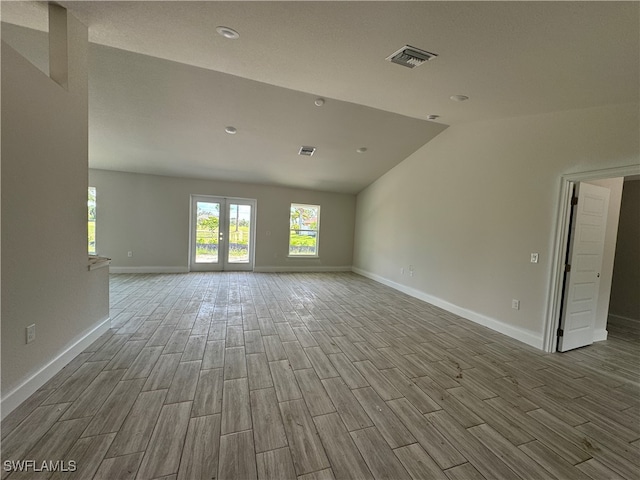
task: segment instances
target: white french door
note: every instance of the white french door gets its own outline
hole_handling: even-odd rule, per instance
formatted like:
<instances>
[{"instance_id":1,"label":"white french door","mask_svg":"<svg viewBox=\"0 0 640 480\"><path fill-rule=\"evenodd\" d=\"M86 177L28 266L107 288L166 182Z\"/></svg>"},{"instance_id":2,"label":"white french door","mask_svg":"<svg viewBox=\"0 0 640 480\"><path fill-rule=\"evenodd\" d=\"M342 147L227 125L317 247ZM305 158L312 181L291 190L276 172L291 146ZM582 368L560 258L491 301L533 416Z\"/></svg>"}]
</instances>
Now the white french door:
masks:
<instances>
[{"instance_id":1,"label":"white french door","mask_svg":"<svg viewBox=\"0 0 640 480\"><path fill-rule=\"evenodd\" d=\"M253 270L255 246L255 213L256 201L252 199L245 199L208 196L193 196L191 202L190 243L190 271L226 271Z\"/></svg>"}]
</instances>

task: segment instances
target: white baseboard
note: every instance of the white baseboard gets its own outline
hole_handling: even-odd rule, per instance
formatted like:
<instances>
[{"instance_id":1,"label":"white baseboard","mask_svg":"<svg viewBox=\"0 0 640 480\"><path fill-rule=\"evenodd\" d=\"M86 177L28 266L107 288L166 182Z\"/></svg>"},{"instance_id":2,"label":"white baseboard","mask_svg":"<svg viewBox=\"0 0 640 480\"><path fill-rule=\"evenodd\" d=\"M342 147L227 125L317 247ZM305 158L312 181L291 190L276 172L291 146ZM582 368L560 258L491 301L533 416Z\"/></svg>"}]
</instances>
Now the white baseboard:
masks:
<instances>
[{"instance_id":1,"label":"white baseboard","mask_svg":"<svg viewBox=\"0 0 640 480\"><path fill-rule=\"evenodd\" d=\"M596 329L598 330L594 330L593 339L594 342L602 341L606 340L608 335L608 331L605 329Z\"/></svg>"},{"instance_id":2,"label":"white baseboard","mask_svg":"<svg viewBox=\"0 0 640 480\"><path fill-rule=\"evenodd\" d=\"M0 406L2 420L11 412L48 381L74 358L85 349L110 328L111 317L107 317L100 321L84 335L67 348L37 372L2 398Z\"/></svg>"},{"instance_id":3,"label":"white baseboard","mask_svg":"<svg viewBox=\"0 0 640 480\"><path fill-rule=\"evenodd\" d=\"M261 266L254 268L254 272L265 273L273 273L296 272L352 272L352 266Z\"/></svg>"},{"instance_id":4,"label":"white baseboard","mask_svg":"<svg viewBox=\"0 0 640 480\"><path fill-rule=\"evenodd\" d=\"M443 309L451 313L479 324L541 350L543 349L543 336L535 332L510 325L498 320L473 311L459 306L434 296L425 293L421 291L398 283L359 268L353 266L352 271L358 274L371 279Z\"/></svg>"},{"instance_id":5,"label":"white baseboard","mask_svg":"<svg viewBox=\"0 0 640 480\"><path fill-rule=\"evenodd\" d=\"M640 319L636 319L619 315L611 314L611 312L608 316L608 317L612 317L616 319L622 320L625 322L631 322L640 323Z\"/></svg>"},{"instance_id":6,"label":"white baseboard","mask_svg":"<svg viewBox=\"0 0 640 480\"><path fill-rule=\"evenodd\" d=\"M348 272L352 271L352 266L265 266L255 267L253 271L263 273L305 272ZM124 267L110 266L109 272L115 274L152 273L150 274L175 273L189 273L188 267L151 266L129 267Z\"/></svg>"},{"instance_id":7,"label":"white baseboard","mask_svg":"<svg viewBox=\"0 0 640 480\"><path fill-rule=\"evenodd\" d=\"M172 266L149 266L127 267L110 266L110 273L118 274L141 273L188 273L188 267L184 266L185 267L179 266L180 267Z\"/></svg>"}]
</instances>

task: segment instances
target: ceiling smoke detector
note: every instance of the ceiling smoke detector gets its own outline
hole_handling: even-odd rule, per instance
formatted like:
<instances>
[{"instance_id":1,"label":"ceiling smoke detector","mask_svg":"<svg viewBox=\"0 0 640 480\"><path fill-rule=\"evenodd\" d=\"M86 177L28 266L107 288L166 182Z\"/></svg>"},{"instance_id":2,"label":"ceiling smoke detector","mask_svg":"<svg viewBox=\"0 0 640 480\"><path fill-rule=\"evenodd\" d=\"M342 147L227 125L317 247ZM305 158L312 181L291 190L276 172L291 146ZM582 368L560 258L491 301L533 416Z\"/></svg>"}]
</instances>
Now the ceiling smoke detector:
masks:
<instances>
[{"instance_id":1,"label":"ceiling smoke detector","mask_svg":"<svg viewBox=\"0 0 640 480\"><path fill-rule=\"evenodd\" d=\"M309 146L302 146L299 151L299 155L310 156L311 156L315 153L316 149L315 147Z\"/></svg>"},{"instance_id":2,"label":"ceiling smoke detector","mask_svg":"<svg viewBox=\"0 0 640 480\"><path fill-rule=\"evenodd\" d=\"M386 58L386 60L409 68L414 68L438 56L437 54L428 52L408 45L406 45L401 48Z\"/></svg>"}]
</instances>

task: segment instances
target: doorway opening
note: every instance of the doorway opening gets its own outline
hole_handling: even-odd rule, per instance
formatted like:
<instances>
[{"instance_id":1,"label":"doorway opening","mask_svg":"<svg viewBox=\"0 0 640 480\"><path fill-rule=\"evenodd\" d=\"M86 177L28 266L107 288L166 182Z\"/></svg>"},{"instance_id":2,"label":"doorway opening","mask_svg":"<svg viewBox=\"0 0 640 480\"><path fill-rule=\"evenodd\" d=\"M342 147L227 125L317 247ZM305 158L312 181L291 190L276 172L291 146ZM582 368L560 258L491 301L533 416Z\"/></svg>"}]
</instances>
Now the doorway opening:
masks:
<instances>
[{"instance_id":1,"label":"doorway opening","mask_svg":"<svg viewBox=\"0 0 640 480\"><path fill-rule=\"evenodd\" d=\"M255 221L256 199L248 199L212 196L192 195L191 200L190 245L190 271L252 271L254 267L255 245Z\"/></svg>"},{"instance_id":2,"label":"doorway opening","mask_svg":"<svg viewBox=\"0 0 640 480\"><path fill-rule=\"evenodd\" d=\"M561 320L564 324L563 313L568 314L565 309L570 292L568 290L563 296L565 281L568 275L566 271L567 259L571 258L570 253L570 235L575 226L571 224L573 216L572 201L575 186L581 183L598 180L634 176L640 174L640 165L630 165L630 166L566 175L562 177L553 253L550 286L547 307L543 349L547 352L556 352L560 343L558 334L566 334L561 327ZM600 288L598 276L590 288ZM590 337L582 328L582 342ZM584 343L586 345L603 338L592 338ZM599 292L593 291L591 295L599 296ZM565 348L572 343L565 341ZM593 332L593 324L591 324L591 335ZM600 272L594 271L595 276ZM575 312L580 313L579 307ZM611 284L606 287L610 290ZM596 271L600 268L598 264Z\"/></svg>"}]
</instances>

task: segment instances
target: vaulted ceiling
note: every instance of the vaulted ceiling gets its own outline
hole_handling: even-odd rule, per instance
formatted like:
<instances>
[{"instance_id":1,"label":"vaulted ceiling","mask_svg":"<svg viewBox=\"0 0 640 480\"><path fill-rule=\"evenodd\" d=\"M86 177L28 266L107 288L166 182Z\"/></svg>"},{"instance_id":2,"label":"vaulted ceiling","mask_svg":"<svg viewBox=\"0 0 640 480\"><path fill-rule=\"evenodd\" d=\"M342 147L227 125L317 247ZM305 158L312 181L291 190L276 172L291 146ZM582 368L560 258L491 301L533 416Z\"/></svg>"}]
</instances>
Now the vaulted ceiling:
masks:
<instances>
[{"instance_id":1,"label":"vaulted ceiling","mask_svg":"<svg viewBox=\"0 0 640 480\"><path fill-rule=\"evenodd\" d=\"M90 28L90 166L96 168L264 183L351 193L356 193L443 131L448 125L639 101L639 2L328 2L216 2L64 2L59 2ZM2 2L3 39L46 69L46 4L38 2ZM406 44L439 54L436 58L413 70L385 61L386 57ZM240 37L231 41L215 33L221 24L239 31ZM318 147L312 158L296 155L303 144ZM454 102L449 97L460 94L470 97L467 102ZM237 135L226 134L225 126L237 127ZM319 96L327 100L320 108L313 103ZM440 115L436 121L427 121L427 115Z\"/></svg>"}]
</instances>

